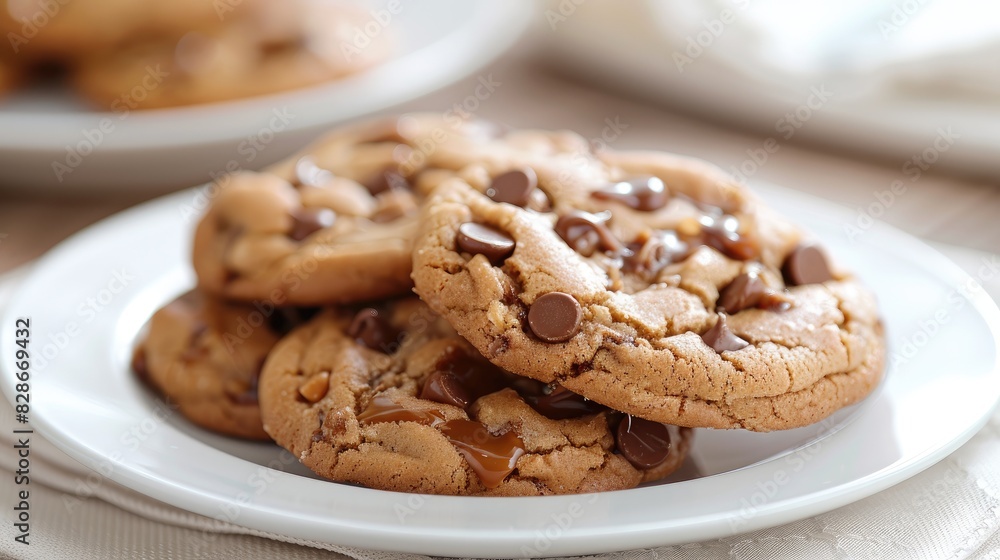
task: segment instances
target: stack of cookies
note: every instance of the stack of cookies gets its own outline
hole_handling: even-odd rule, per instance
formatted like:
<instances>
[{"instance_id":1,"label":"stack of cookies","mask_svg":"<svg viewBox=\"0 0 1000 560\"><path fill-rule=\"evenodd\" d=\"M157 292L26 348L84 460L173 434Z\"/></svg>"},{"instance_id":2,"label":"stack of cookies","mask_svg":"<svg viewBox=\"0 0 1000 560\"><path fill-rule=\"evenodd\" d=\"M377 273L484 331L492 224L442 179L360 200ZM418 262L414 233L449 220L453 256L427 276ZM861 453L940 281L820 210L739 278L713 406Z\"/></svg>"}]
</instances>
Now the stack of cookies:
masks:
<instances>
[{"instance_id":1,"label":"stack of cookies","mask_svg":"<svg viewBox=\"0 0 1000 560\"><path fill-rule=\"evenodd\" d=\"M624 489L665 477L681 465L691 442L692 427L782 430L811 424L868 395L883 376L884 338L873 296L796 228L766 208L742 186L706 163L665 153L595 150L577 133L506 129L491 123L415 114L342 128L295 157L258 173L241 171L215 184L213 201L196 229L193 258L199 286L156 313L136 354L135 370L191 420L207 428L239 437L272 439L317 473L335 481L394 491L473 495L545 495Z\"/></svg>"},{"instance_id":2,"label":"stack of cookies","mask_svg":"<svg viewBox=\"0 0 1000 560\"><path fill-rule=\"evenodd\" d=\"M342 0L182 0L170 2L150 2L143 0L8 0L0 10L0 27L8 47L0 50L0 93L54 67L65 69L73 86L97 106L107 111L122 112L136 109L205 103L265 94L313 85L365 69L388 56L388 33L364 34L363 27L373 24L370 14L357 4Z\"/></svg>"}]
</instances>

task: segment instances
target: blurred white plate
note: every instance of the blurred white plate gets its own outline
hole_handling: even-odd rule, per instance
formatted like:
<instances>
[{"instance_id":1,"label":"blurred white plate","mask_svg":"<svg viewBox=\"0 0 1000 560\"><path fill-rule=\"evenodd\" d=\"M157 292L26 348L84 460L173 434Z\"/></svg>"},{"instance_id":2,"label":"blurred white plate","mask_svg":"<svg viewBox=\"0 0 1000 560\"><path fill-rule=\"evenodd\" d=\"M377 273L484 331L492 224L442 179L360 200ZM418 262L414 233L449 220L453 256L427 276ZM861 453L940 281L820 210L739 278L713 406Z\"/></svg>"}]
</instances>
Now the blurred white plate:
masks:
<instances>
[{"instance_id":1,"label":"blurred white plate","mask_svg":"<svg viewBox=\"0 0 1000 560\"><path fill-rule=\"evenodd\" d=\"M576 555L698 541L785 523L834 509L887 488L934 464L970 438L987 420L1000 395L997 346L1000 339L1000 310L969 277L944 257L913 238L878 223L851 243L841 228L853 218L852 212L785 190L770 188L762 191L775 208L813 230L839 261L859 272L879 296L890 341L892 366L880 391L852 411L844 411L816 425L785 432L697 431L687 475L690 480L604 494L534 498L481 498L409 495L337 484L312 478L290 455L271 444L245 443L211 435L188 424L150 395L129 372L129 356L139 330L154 310L193 283L187 256L192 225L184 220L179 209L192 203L193 191L176 193L115 216L71 238L42 258L22 284L0 326L0 385L9 400L14 395L15 319L31 318L31 426L72 457L128 487L175 506L256 529L309 540L360 547L436 555L503 557Z\"/></svg>"},{"instance_id":2,"label":"blurred white plate","mask_svg":"<svg viewBox=\"0 0 1000 560\"><path fill-rule=\"evenodd\" d=\"M255 169L285 157L335 123L365 115L423 95L467 75L502 53L518 39L535 9L523 0L496 3L488 0L413 0L402 3L403 9L393 16L383 31L399 36L395 57L367 72L307 89L224 103L117 114L92 111L80 100L58 87L36 87L0 101L0 189L63 192L85 187L89 191L148 190L154 192L202 183L214 172L222 172L231 161L242 168ZM382 9L388 0L366 2L375 10Z\"/></svg>"}]
</instances>

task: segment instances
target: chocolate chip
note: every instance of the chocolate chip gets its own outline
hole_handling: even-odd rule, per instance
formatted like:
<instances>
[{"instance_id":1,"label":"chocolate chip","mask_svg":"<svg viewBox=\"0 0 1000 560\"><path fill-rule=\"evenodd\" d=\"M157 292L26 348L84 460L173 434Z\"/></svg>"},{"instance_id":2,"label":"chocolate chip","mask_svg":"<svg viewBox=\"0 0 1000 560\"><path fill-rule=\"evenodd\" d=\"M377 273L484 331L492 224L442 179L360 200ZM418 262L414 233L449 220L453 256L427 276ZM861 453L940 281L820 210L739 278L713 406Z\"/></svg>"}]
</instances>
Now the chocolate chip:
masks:
<instances>
[{"instance_id":1,"label":"chocolate chip","mask_svg":"<svg viewBox=\"0 0 1000 560\"><path fill-rule=\"evenodd\" d=\"M542 396L551 391L551 387L555 384L546 384L533 379L514 375L510 375L507 382L508 386L516 391L521 397L527 401L532 398Z\"/></svg>"},{"instance_id":2,"label":"chocolate chip","mask_svg":"<svg viewBox=\"0 0 1000 560\"><path fill-rule=\"evenodd\" d=\"M743 349L750 344L730 331L726 323L725 314L719 313L717 321L714 326L701 336L705 343L711 347L720 354L725 351L733 351Z\"/></svg>"},{"instance_id":3,"label":"chocolate chip","mask_svg":"<svg viewBox=\"0 0 1000 560\"><path fill-rule=\"evenodd\" d=\"M509 203L524 208L530 200L532 191L537 187L537 175L531 167L526 167L506 172L494 178L490 187L486 190L487 194L492 200L502 203Z\"/></svg>"},{"instance_id":4,"label":"chocolate chip","mask_svg":"<svg viewBox=\"0 0 1000 560\"><path fill-rule=\"evenodd\" d=\"M485 425L471 420L457 419L445 423L440 429L443 433L466 459L479 478L483 485L490 489L498 487L516 467L517 460L525 453L524 442L515 432L510 431L498 436L491 434Z\"/></svg>"},{"instance_id":5,"label":"chocolate chip","mask_svg":"<svg viewBox=\"0 0 1000 560\"><path fill-rule=\"evenodd\" d=\"M688 246L678 238L676 232L670 231L662 231L650 236L643 244L631 244L627 247L631 253L624 256L622 265L625 272L644 274L649 277L655 277L665 267L688 253Z\"/></svg>"},{"instance_id":6,"label":"chocolate chip","mask_svg":"<svg viewBox=\"0 0 1000 560\"><path fill-rule=\"evenodd\" d=\"M738 276L720 292L720 296L717 305L717 309L728 314L734 314L745 309L756 308L774 311L780 311L788 309L791 304L790 299L785 295L765 285L755 269Z\"/></svg>"},{"instance_id":7,"label":"chocolate chip","mask_svg":"<svg viewBox=\"0 0 1000 560\"><path fill-rule=\"evenodd\" d=\"M591 256L597 249L618 254L626 252L624 245L609 230L604 223L610 218L609 214L597 215L581 211L575 211L559 216L555 226L556 233L572 248L583 256Z\"/></svg>"},{"instance_id":8,"label":"chocolate chip","mask_svg":"<svg viewBox=\"0 0 1000 560\"><path fill-rule=\"evenodd\" d=\"M833 279L828 263L822 251L816 245L799 245L788 256L783 265L782 270L786 283L791 285L818 284Z\"/></svg>"},{"instance_id":9,"label":"chocolate chip","mask_svg":"<svg viewBox=\"0 0 1000 560\"><path fill-rule=\"evenodd\" d=\"M571 338L579 332L581 325L583 313L580 305L573 296L562 292L550 292L541 296L532 304L528 313L528 322L533 333L544 341L552 343L565 341Z\"/></svg>"},{"instance_id":10,"label":"chocolate chip","mask_svg":"<svg viewBox=\"0 0 1000 560\"><path fill-rule=\"evenodd\" d=\"M540 394L524 396L525 400L537 411L548 418L558 420L573 418L598 413L607 409L603 406L561 386L547 386Z\"/></svg>"},{"instance_id":11,"label":"chocolate chip","mask_svg":"<svg viewBox=\"0 0 1000 560\"><path fill-rule=\"evenodd\" d=\"M435 365L435 372L430 375L424 385L423 392L428 394L429 399L465 407L482 397L510 386L513 376L499 368L480 356L471 356L458 347L448 347L441 359ZM429 395L441 396L442 401Z\"/></svg>"},{"instance_id":12,"label":"chocolate chip","mask_svg":"<svg viewBox=\"0 0 1000 560\"><path fill-rule=\"evenodd\" d=\"M739 260L750 260L760 256L760 248L758 243L750 238L734 234L727 233L714 229L705 229L703 233L704 244L715 248L731 258Z\"/></svg>"},{"instance_id":13,"label":"chocolate chip","mask_svg":"<svg viewBox=\"0 0 1000 560\"><path fill-rule=\"evenodd\" d=\"M622 203L631 208L642 211L654 211L664 207L669 200L669 195L661 179L651 176L641 176L632 178L612 184L592 193L592 197L603 200L614 200Z\"/></svg>"},{"instance_id":14,"label":"chocolate chip","mask_svg":"<svg viewBox=\"0 0 1000 560\"><path fill-rule=\"evenodd\" d=\"M326 208L299 208L292 212L293 223L292 228L288 235L292 239L296 241L301 241L318 231L332 226L336 220L336 215L333 210Z\"/></svg>"},{"instance_id":15,"label":"chocolate chip","mask_svg":"<svg viewBox=\"0 0 1000 560\"><path fill-rule=\"evenodd\" d=\"M458 376L449 372L435 371L425 381L419 398L432 401L464 408L470 404L471 398L463 386Z\"/></svg>"},{"instance_id":16,"label":"chocolate chip","mask_svg":"<svg viewBox=\"0 0 1000 560\"><path fill-rule=\"evenodd\" d=\"M472 222L468 222L459 226L455 241L462 251L473 254L483 254L492 264L499 264L513 253L515 246L515 241L510 236L503 232L488 226Z\"/></svg>"},{"instance_id":17,"label":"chocolate chip","mask_svg":"<svg viewBox=\"0 0 1000 560\"><path fill-rule=\"evenodd\" d=\"M761 301L768 288L761 279L756 271L751 271L739 275L721 291L717 306L722 311L729 314L733 314L745 309L756 307Z\"/></svg>"},{"instance_id":18,"label":"chocolate chip","mask_svg":"<svg viewBox=\"0 0 1000 560\"><path fill-rule=\"evenodd\" d=\"M364 308L357 313L347 331L349 336L353 338L359 343L371 349L381 351L388 354L399 337L400 333L379 315L378 309L370 308Z\"/></svg>"},{"instance_id":19,"label":"chocolate chip","mask_svg":"<svg viewBox=\"0 0 1000 560\"><path fill-rule=\"evenodd\" d=\"M671 445L671 440L668 426L663 424L628 415L619 423L616 433L617 449L629 462L639 469L645 470L653 468L663 463L669 456Z\"/></svg>"},{"instance_id":20,"label":"chocolate chip","mask_svg":"<svg viewBox=\"0 0 1000 560\"><path fill-rule=\"evenodd\" d=\"M392 169L386 169L378 174L367 182L363 183L372 195L377 195L392 189L400 189L411 190L411 186L408 180L400 173Z\"/></svg>"},{"instance_id":21,"label":"chocolate chip","mask_svg":"<svg viewBox=\"0 0 1000 560\"><path fill-rule=\"evenodd\" d=\"M713 248L734 259L741 260L750 260L759 256L760 252L760 246L754 238L739 234L739 222L736 217L729 215L714 216L706 214L700 218L700 229L697 234L687 240L694 245L705 245Z\"/></svg>"},{"instance_id":22,"label":"chocolate chip","mask_svg":"<svg viewBox=\"0 0 1000 560\"><path fill-rule=\"evenodd\" d=\"M294 169L295 173L296 184L305 186L316 187L321 187L325 185L333 178L333 174L329 171L318 167L311 156L304 156L296 162Z\"/></svg>"}]
</instances>

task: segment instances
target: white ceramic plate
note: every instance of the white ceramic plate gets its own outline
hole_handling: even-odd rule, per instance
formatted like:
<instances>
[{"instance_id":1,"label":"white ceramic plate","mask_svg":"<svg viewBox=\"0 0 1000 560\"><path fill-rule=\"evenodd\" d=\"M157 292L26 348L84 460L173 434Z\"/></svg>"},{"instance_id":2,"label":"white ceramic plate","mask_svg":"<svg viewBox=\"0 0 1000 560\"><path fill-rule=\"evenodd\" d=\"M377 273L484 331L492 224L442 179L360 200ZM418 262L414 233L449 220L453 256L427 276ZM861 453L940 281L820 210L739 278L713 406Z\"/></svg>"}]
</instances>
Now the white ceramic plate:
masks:
<instances>
[{"instance_id":1,"label":"white ceramic plate","mask_svg":"<svg viewBox=\"0 0 1000 560\"><path fill-rule=\"evenodd\" d=\"M210 173L222 171L230 160L247 169L256 169L290 154L334 123L366 115L423 95L467 75L502 53L518 39L535 10L524 0L497 2L486 0L409 0L396 15L386 15L387 0L365 1L387 23L379 33L392 33L398 40L394 58L366 72L310 88L249 99L198 106L132 112L125 114L95 111L59 87L37 87L0 100L0 184L4 189L64 191L84 187L91 191L115 191L145 189L155 192L206 182ZM285 117L275 122L275 112Z\"/></svg>"},{"instance_id":2,"label":"white ceramic plate","mask_svg":"<svg viewBox=\"0 0 1000 560\"><path fill-rule=\"evenodd\" d=\"M818 425L774 434L699 430L682 482L594 495L534 498L479 498L405 495L315 480L275 445L236 442L207 434L179 418L146 392L128 371L128 358L137 333L154 310L193 282L187 263L192 223L183 220L181 208L191 203L193 191L181 192L117 215L66 241L42 259L23 284L2 321L2 387L9 400L13 394L14 330L17 317L31 317L31 426L70 455L127 486L181 508L255 528L299 538L362 547L438 555L504 557L583 554L702 540L788 522L833 509L898 483L933 464L961 445L983 425L1000 394L997 345L1000 334L1000 311L964 272L920 241L878 224L851 243L841 228L855 218L849 212L789 191L770 188L762 191L777 209L814 230L840 262L856 270L879 294L890 338L893 365L880 391L853 411L845 411Z\"/></svg>"}]
</instances>

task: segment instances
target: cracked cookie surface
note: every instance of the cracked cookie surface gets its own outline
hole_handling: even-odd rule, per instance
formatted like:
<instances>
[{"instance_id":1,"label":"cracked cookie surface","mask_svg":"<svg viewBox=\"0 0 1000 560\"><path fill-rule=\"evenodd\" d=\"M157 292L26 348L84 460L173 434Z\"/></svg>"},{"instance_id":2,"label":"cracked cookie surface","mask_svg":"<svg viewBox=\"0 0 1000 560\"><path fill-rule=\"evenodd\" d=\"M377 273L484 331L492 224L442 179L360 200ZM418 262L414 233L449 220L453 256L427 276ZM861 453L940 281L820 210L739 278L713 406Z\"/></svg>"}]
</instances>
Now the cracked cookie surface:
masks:
<instances>
[{"instance_id":1,"label":"cracked cookie surface","mask_svg":"<svg viewBox=\"0 0 1000 560\"><path fill-rule=\"evenodd\" d=\"M195 231L193 261L201 290L226 298L243 301L265 300L280 306L342 304L407 294L411 289L412 245L417 229L419 208L426 194L443 178L453 176L453 171L442 169L430 157L447 128L449 141L495 134L492 125L476 122L447 125L439 115L415 115L363 122L338 129L299 154L259 172L240 172L225 176L211 189L211 203Z\"/></svg>"},{"instance_id":2,"label":"cracked cookie surface","mask_svg":"<svg viewBox=\"0 0 1000 560\"><path fill-rule=\"evenodd\" d=\"M137 347L133 359L133 369L140 378L160 393L188 419L204 428L227 435L251 439L270 439L263 430L257 394L259 372L268 353L281 336L309 315L308 311L290 309L278 310L224 302L197 292L188 292L169 303L155 313L150 320L147 334Z\"/></svg>"},{"instance_id":3,"label":"cracked cookie surface","mask_svg":"<svg viewBox=\"0 0 1000 560\"><path fill-rule=\"evenodd\" d=\"M518 144L504 146L502 140L454 148L469 166L440 184L423 208L421 232L415 248L413 277L418 295L493 363L512 372L561 386L615 409L655 421L694 427L741 428L764 431L810 424L868 395L883 376L885 342L873 296L850 274L831 268L822 251L803 238L799 230L761 205L749 191L711 166L695 160L651 152L591 151L581 139L573 144L570 133L520 132ZM518 197L497 196L499 191L510 191L508 173L518 173ZM480 151L497 152L486 166L476 162Z\"/></svg>"},{"instance_id":4,"label":"cracked cookie surface","mask_svg":"<svg viewBox=\"0 0 1000 560\"><path fill-rule=\"evenodd\" d=\"M261 377L260 396L265 428L272 437L318 474L333 480L386 490L442 494L512 496L578 493L631 488L644 481L660 479L680 467L689 446L690 430L646 421L612 411L564 390L512 375L492 366L421 302L410 297L355 311L328 310L281 341L268 359Z\"/></svg>"},{"instance_id":5,"label":"cracked cookie surface","mask_svg":"<svg viewBox=\"0 0 1000 560\"><path fill-rule=\"evenodd\" d=\"M242 172L223 178L217 188L217 195L199 223L195 235L193 261L202 290L235 300L269 300L278 305L312 305L350 302L402 294L410 289L411 248L416 226L416 210L419 199L406 177L397 172L401 155L408 149L395 138L381 136L381 129L362 126L335 132L306 153L261 173Z\"/></svg>"}]
</instances>

